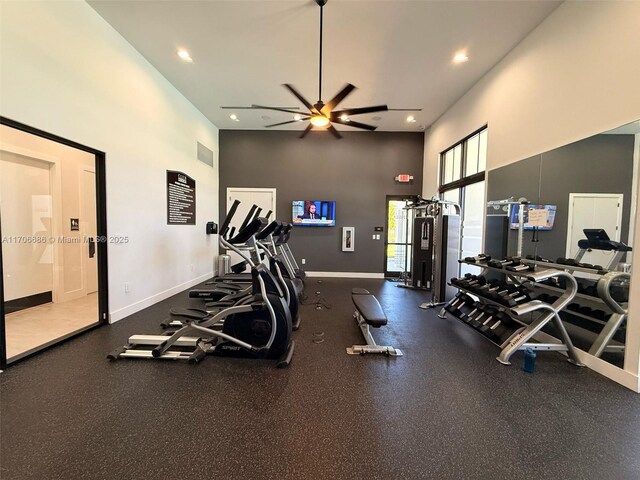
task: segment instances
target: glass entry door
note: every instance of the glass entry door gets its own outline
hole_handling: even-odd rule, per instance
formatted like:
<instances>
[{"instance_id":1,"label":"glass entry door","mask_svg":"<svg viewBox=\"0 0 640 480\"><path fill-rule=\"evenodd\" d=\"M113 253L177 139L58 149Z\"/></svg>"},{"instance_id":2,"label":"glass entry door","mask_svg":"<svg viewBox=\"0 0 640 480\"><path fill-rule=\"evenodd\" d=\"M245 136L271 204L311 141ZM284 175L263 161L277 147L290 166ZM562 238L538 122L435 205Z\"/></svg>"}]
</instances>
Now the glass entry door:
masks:
<instances>
[{"instance_id":1,"label":"glass entry door","mask_svg":"<svg viewBox=\"0 0 640 480\"><path fill-rule=\"evenodd\" d=\"M99 206L104 200L99 195L98 159L97 155L2 124L0 128L0 223L1 239L0 272L2 276L1 288L0 335L2 342L0 363L4 366L106 321L104 279L100 274L106 262L104 237L97 236L105 230L99 219Z\"/></svg>"},{"instance_id":2,"label":"glass entry door","mask_svg":"<svg viewBox=\"0 0 640 480\"><path fill-rule=\"evenodd\" d=\"M409 210L405 209L408 201L415 201L415 196L387 196L386 205L386 224L385 247L385 277L406 277L410 276L411 270L411 248L413 219Z\"/></svg>"}]
</instances>

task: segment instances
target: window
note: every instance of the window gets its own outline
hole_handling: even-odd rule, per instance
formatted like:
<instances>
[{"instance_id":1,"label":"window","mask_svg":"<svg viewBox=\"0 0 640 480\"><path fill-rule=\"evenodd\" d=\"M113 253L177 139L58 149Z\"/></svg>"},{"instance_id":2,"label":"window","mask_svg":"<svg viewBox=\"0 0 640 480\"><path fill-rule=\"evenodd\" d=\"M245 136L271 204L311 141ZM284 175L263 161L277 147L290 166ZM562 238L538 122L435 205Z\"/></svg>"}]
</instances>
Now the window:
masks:
<instances>
[{"instance_id":1,"label":"window","mask_svg":"<svg viewBox=\"0 0 640 480\"><path fill-rule=\"evenodd\" d=\"M485 127L456 144L441 154L441 170L440 193L468 184L484 181L484 174L486 166L487 146L487 128Z\"/></svg>"},{"instance_id":2,"label":"window","mask_svg":"<svg viewBox=\"0 0 640 480\"><path fill-rule=\"evenodd\" d=\"M485 209L485 174L487 155L487 128L485 126L441 153L441 167L440 190L441 196L444 200L453 201L459 204L461 208L461 229L460 250L458 254L458 258L473 256L481 252L483 240L483 228ZM477 267L462 265L459 274L470 273L477 273Z\"/></svg>"}]
</instances>

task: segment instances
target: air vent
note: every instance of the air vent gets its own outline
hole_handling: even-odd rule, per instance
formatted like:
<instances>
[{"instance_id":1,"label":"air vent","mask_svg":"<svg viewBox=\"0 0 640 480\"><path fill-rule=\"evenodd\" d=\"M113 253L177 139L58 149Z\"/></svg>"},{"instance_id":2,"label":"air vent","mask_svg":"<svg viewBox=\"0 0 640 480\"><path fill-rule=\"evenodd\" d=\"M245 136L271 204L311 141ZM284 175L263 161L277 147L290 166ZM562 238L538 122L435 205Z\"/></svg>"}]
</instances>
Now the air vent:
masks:
<instances>
[{"instance_id":1,"label":"air vent","mask_svg":"<svg viewBox=\"0 0 640 480\"><path fill-rule=\"evenodd\" d=\"M203 145L199 142L197 142L197 156L198 160L213 168L214 162L213 151Z\"/></svg>"}]
</instances>

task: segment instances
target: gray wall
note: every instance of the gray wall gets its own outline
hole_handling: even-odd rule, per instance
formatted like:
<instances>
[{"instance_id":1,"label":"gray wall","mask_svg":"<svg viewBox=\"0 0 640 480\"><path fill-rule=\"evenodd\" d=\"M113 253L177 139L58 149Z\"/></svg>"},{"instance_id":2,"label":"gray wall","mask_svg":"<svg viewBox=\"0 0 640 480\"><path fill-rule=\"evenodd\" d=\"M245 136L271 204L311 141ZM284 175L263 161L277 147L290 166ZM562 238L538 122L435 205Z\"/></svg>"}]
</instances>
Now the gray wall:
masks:
<instances>
[{"instance_id":1,"label":"gray wall","mask_svg":"<svg viewBox=\"0 0 640 480\"><path fill-rule=\"evenodd\" d=\"M400 132L343 132L344 138L337 140L327 132L312 132L303 139L298 138L300 132L286 131L222 130L219 137L220 155L220 219L224 216L226 209L226 187L277 188L277 217L282 220L291 221L291 201L296 200L336 200L336 227L295 227L289 244L298 258L306 258L305 270L313 271L362 272L384 272L384 236L387 232L381 232L381 240L372 240L375 226L385 226L386 195L413 195L421 193L424 143L424 133ZM341 226L355 226L355 252L341 252ZM397 184L393 178L402 172L415 176L411 184Z\"/></svg>"},{"instance_id":2,"label":"gray wall","mask_svg":"<svg viewBox=\"0 0 640 480\"><path fill-rule=\"evenodd\" d=\"M531 202L557 205L557 212L553 230L539 233L538 255L553 259L565 255L568 218L569 193L624 193L623 216L623 225L621 235L621 242L628 242L633 170L634 135L603 135L594 136L494 170L489 173L488 199L502 199L511 195L527 197ZM525 232L524 254L534 253L535 244L530 243L532 232ZM515 254L516 233L510 232L508 254Z\"/></svg>"}]
</instances>

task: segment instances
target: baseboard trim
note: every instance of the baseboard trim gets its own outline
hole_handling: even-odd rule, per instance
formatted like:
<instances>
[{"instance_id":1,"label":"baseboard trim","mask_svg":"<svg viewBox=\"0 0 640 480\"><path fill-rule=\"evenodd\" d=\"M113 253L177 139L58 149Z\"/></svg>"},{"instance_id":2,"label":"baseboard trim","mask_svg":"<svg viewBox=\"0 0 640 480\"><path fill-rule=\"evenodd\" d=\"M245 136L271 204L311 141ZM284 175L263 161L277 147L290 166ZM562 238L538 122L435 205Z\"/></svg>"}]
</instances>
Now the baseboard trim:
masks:
<instances>
[{"instance_id":1,"label":"baseboard trim","mask_svg":"<svg viewBox=\"0 0 640 480\"><path fill-rule=\"evenodd\" d=\"M47 291L7 301L4 304L5 314L14 313L26 309L52 302L52 291Z\"/></svg>"},{"instance_id":2,"label":"baseboard trim","mask_svg":"<svg viewBox=\"0 0 640 480\"><path fill-rule=\"evenodd\" d=\"M171 288L120 309L110 312L109 319L109 323L114 323L135 313L185 290L186 289L210 279L213 275L213 271L184 283Z\"/></svg>"},{"instance_id":3,"label":"baseboard trim","mask_svg":"<svg viewBox=\"0 0 640 480\"><path fill-rule=\"evenodd\" d=\"M354 272L332 272L310 271L306 271L306 277L315 277L338 278L361 278L380 279L384 279L384 273Z\"/></svg>"}]
</instances>

